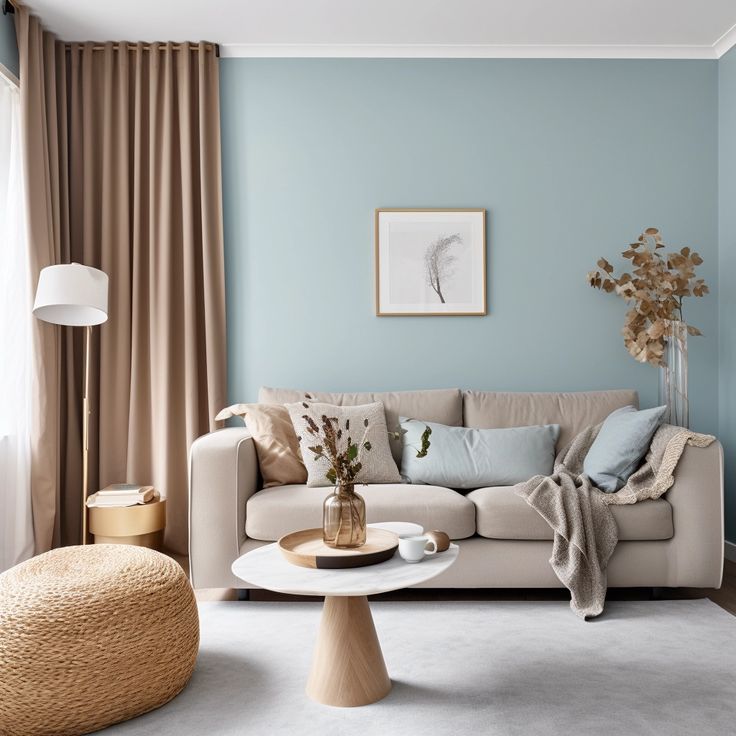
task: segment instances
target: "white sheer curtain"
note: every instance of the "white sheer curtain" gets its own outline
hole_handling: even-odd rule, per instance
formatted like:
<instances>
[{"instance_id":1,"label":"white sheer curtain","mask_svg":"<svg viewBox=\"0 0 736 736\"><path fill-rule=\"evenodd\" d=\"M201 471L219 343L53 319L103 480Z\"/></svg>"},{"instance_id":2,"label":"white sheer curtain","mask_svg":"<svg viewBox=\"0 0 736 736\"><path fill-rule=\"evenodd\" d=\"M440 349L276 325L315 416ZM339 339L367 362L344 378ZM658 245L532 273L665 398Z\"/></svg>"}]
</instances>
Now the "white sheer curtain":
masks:
<instances>
[{"instance_id":1,"label":"white sheer curtain","mask_svg":"<svg viewBox=\"0 0 736 736\"><path fill-rule=\"evenodd\" d=\"M34 550L30 487L31 448L30 439L31 312L32 299L26 239L20 144L19 90L0 72L0 572L31 556Z\"/></svg>"}]
</instances>

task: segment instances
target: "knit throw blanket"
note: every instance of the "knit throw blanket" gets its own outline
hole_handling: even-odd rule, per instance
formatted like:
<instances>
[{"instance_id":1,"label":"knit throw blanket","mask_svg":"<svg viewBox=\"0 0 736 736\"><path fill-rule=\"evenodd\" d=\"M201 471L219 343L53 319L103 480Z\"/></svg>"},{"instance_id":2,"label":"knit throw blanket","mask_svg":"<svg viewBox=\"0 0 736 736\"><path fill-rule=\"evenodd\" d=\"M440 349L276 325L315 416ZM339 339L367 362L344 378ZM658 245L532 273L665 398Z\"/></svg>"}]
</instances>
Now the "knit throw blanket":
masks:
<instances>
[{"instance_id":1,"label":"knit throw blanket","mask_svg":"<svg viewBox=\"0 0 736 736\"><path fill-rule=\"evenodd\" d=\"M715 438L670 425L662 425L655 434L643 464L629 479L628 483L616 493L608 494L597 489L583 472L583 462L602 425L583 429L557 456L552 476L537 476L515 486L515 491L548 522L553 531L553 551L550 563L559 580L571 591L571 609L583 619L597 616L603 611L607 586L606 567L618 541L618 529L609 506L635 503L642 500L659 498L674 484L674 471L687 444L702 447L709 445Z\"/></svg>"}]
</instances>

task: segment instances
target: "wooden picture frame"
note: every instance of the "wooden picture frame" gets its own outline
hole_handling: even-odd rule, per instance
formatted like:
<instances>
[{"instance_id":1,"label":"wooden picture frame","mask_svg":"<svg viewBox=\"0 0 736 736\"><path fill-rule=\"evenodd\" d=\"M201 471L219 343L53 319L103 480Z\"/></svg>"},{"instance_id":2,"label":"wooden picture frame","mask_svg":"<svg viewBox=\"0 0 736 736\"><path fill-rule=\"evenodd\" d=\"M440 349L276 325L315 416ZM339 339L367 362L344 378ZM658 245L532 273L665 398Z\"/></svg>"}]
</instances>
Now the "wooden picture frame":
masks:
<instances>
[{"instance_id":1,"label":"wooden picture frame","mask_svg":"<svg viewBox=\"0 0 736 736\"><path fill-rule=\"evenodd\" d=\"M473 208L377 208L375 212L375 305L377 316L485 316L487 312L486 260L486 210Z\"/></svg>"}]
</instances>

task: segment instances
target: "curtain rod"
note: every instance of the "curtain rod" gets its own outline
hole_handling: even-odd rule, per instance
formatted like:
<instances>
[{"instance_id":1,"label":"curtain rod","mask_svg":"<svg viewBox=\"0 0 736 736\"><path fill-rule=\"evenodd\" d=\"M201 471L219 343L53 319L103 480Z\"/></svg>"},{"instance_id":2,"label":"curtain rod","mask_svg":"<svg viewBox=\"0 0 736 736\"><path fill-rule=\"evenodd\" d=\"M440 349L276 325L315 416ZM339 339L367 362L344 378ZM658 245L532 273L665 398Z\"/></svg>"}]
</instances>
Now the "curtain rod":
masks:
<instances>
[{"instance_id":1,"label":"curtain rod","mask_svg":"<svg viewBox=\"0 0 736 736\"><path fill-rule=\"evenodd\" d=\"M191 51L198 50L198 44L191 42L180 42L178 43L173 43L172 47L177 50L187 48ZM4 15L15 13L15 8L12 0L2 0L2 11ZM116 51L125 46L129 50L133 50L137 48L137 44L132 42L114 42L112 46ZM220 58L220 53L219 44L205 43L204 47L207 51L214 49L216 57ZM106 44L96 43L92 47L93 52L106 49ZM65 42L65 47L69 48L73 45L84 45L84 42ZM143 51L150 51L150 47L151 43L147 42L143 44Z\"/></svg>"},{"instance_id":2,"label":"curtain rod","mask_svg":"<svg viewBox=\"0 0 736 736\"><path fill-rule=\"evenodd\" d=\"M195 51L199 50L199 44L192 42L178 42L171 44L172 48L176 50L187 49L191 51ZM127 50L135 50L140 45L133 42L113 42L111 47L115 50L119 50L124 47ZM166 45L166 42L141 42L142 50L147 52L151 50L151 45ZM214 50L217 57L219 58L220 54L219 44L205 43L203 47L207 50ZM86 42L77 41L72 42L63 42L67 50L73 46L84 46ZM101 43L93 43L95 44L91 47L93 51L101 51L106 49L108 45Z\"/></svg>"}]
</instances>

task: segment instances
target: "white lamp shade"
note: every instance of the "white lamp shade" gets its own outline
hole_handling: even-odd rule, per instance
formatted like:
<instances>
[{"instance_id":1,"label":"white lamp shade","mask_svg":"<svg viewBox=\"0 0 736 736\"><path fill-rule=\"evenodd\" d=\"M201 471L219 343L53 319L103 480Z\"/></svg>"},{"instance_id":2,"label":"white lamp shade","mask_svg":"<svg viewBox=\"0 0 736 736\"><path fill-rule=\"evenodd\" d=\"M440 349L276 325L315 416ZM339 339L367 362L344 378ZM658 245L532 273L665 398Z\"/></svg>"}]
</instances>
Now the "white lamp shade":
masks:
<instances>
[{"instance_id":1,"label":"white lamp shade","mask_svg":"<svg viewBox=\"0 0 736 736\"><path fill-rule=\"evenodd\" d=\"M106 321L108 316L108 277L103 271L76 263L45 267L40 274L33 311L36 317L49 323L72 326L88 326L100 324Z\"/></svg>"}]
</instances>

